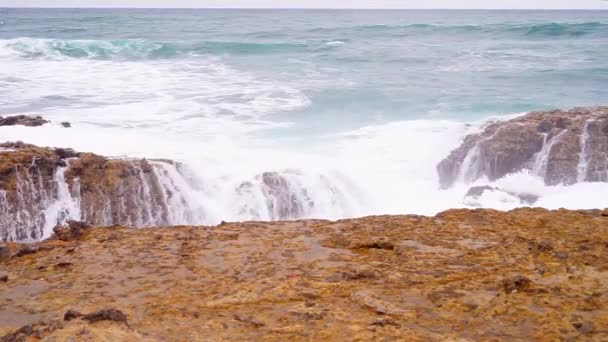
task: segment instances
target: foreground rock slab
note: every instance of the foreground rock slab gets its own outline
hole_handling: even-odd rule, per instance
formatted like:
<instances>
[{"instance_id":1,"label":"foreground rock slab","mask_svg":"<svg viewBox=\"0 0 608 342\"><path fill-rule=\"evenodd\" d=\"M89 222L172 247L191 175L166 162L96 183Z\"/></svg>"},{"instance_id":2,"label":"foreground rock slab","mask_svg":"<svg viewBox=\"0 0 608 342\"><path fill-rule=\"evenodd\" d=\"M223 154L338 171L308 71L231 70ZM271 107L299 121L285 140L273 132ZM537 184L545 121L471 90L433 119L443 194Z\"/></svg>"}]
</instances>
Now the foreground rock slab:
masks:
<instances>
[{"instance_id":1,"label":"foreground rock slab","mask_svg":"<svg viewBox=\"0 0 608 342\"><path fill-rule=\"evenodd\" d=\"M338 221L256 222L225 224L215 227L188 227L133 229L119 227L78 229L79 233L34 244L32 253L20 253L24 245L9 243L3 245L0 266L8 281L0 283L0 336L25 336L25 340L74 340L89 339L174 341L197 340L406 340L411 341L544 340L580 340L603 341L608 340L608 211L549 211L541 209L519 209L507 213L489 210L451 210L433 217L407 216L386 216Z\"/></svg>"}]
</instances>

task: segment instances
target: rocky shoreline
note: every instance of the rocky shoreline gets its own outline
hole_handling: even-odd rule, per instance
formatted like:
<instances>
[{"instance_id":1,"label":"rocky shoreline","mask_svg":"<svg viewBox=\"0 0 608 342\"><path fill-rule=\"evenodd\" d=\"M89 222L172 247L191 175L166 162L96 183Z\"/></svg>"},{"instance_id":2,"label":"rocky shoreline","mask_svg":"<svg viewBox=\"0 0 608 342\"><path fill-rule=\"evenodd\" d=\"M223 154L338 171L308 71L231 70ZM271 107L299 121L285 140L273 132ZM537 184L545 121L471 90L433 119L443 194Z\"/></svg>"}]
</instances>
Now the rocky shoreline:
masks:
<instances>
[{"instance_id":1,"label":"rocky shoreline","mask_svg":"<svg viewBox=\"0 0 608 342\"><path fill-rule=\"evenodd\" d=\"M456 181L473 182L482 178L493 181L520 170L527 170L545 180L546 185L564 184L568 185L580 182L608 182L608 106L574 108L568 111L556 110L530 113L511 120L491 123L480 133L467 136L461 146L452 151L437 167L441 188L450 188Z\"/></svg>"},{"instance_id":2,"label":"rocky shoreline","mask_svg":"<svg viewBox=\"0 0 608 342\"><path fill-rule=\"evenodd\" d=\"M486 210L451 210L432 217L410 216L384 216L338 221L253 222L224 224L216 227L173 227L136 230L122 227L92 228L79 223L57 229L54 238L30 245L10 243L1 246L0 303L0 335L6 335L1 341L64 340L149 340L153 341L214 340L370 340L379 339L464 341L487 340L583 340L600 341L608 339L608 211L520 209L509 212Z\"/></svg>"},{"instance_id":3,"label":"rocky shoreline","mask_svg":"<svg viewBox=\"0 0 608 342\"><path fill-rule=\"evenodd\" d=\"M175 226L175 222L195 221L200 208L193 208L179 182L189 182L179 163L173 161L106 157L62 148L44 148L19 142L0 144L0 242L0 327L0 341L71 340L148 340L152 341L215 340L431 340L462 341L485 340L608 340L608 210L553 211L527 208L504 212L489 210L450 210L434 216L380 216L337 221L311 220L268 222L223 223L218 226ZM460 181L492 180L521 169L539 173L548 185L607 181L608 163L602 164L608 150L608 107L590 107L563 111L535 112L509 121L489 124L482 132L469 136L437 168L443 188ZM258 175L268 207L276 220L297 218L315 203L302 193L294 194L281 174L268 172ZM532 205L539 199L532 194L514 193L491 186L473 186L464 197L473 200L489 192L501 192L520 199L522 205ZM251 191L253 184L245 182L234 189L237 193Z\"/></svg>"}]
</instances>

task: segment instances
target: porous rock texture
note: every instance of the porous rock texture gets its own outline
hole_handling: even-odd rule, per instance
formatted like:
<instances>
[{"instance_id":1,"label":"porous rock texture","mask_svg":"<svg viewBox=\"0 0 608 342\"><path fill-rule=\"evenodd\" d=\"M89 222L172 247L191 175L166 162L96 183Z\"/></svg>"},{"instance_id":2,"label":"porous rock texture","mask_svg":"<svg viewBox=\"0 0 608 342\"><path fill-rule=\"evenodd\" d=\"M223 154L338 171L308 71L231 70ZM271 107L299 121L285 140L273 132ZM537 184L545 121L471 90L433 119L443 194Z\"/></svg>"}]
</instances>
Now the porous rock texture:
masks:
<instances>
[{"instance_id":1,"label":"porous rock texture","mask_svg":"<svg viewBox=\"0 0 608 342\"><path fill-rule=\"evenodd\" d=\"M608 106L575 108L567 111L559 110L532 112L508 121L496 122L487 125L482 132L467 136L461 145L450 153L437 167L441 188L450 188L456 181L473 182L483 177L491 181L504 177L508 174L526 169L543 178L548 185L571 184L584 181L593 182L608 182Z\"/></svg>"},{"instance_id":2,"label":"porous rock texture","mask_svg":"<svg viewBox=\"0 0 608 342\"><path fill-rule=\"evenodd\" d=\"M575 340L606 341L608 337L608 212L526 209L504 212L481 210L451 210L433 217L411 216L383 216L337 221L254 222L222 224L216 227L179 227L132 229L120 227L92 228L76 224L56 230L60 236L31 245L9 243L3 244L0 265L8 280L0 283L0 336L26 335L24 340L125 340L180 341L261 340L273 341L354 340L449 341Z\"/></svg>"},{"instance_id":3,"label":"porous rock texture","mask_svg":"<svg viewBox=\"0 0 608 342\"><path fill-rule=\"evenodd\" d=\"M53 227L56 223L48 220L61 221L70 215L70 211L78 211L81 219L92 225L104 225L121 224L135 226L158 224L168 224L167 218L168 212L167 203L173 194L167 192L160 184L150 161L143 159L112 159L89 153L78 153L71 149L55 148L44 148L18 142L0 144L0 241L38 240L44 236L44 226ZM71 207L60 201L63 196L74 202ZM174 163L170 161L155 161L157 165ZM49 208L56 212L52 215L44 215ZM64 209L52 207L58 205L66 205Z\"/></svg>"}]
</instances>

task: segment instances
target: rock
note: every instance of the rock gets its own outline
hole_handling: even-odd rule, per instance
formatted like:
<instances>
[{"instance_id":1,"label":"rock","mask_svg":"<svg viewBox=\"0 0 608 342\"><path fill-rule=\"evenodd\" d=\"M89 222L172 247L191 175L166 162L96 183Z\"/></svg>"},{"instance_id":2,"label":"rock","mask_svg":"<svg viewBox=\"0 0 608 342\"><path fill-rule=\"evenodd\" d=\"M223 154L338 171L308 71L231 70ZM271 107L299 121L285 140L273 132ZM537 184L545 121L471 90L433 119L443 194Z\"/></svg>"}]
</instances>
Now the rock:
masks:
<instances>
[{"instance_id":1,"label":"rock","mask_svg":"<svg viewBox=\"0 0 608 342\"><path fill-rule=\"evenodd\" d=\"M521 276L514 276L516 277L502 280L502 287L505 293L510 294L516 292L522 292L528 290L532 284L531 280L525 277Z\"/></svg>"},{"instance_id":2,"label":"rock","mask_svg":"<svg viewBox=\"0 0 608 342\"><path fill-rule=\"evenodd\" d=\"M533 205L539 200L539 196L537 195L526 193L520 193L509 191L504 190L497 187L485 186L476 186L470 188L466 194L463 202L468 205L476 207L480 207L482 205L479 202L480 197L489 193L498 192L513 198L523 205Z\"/></svg>"},{"instance_id":3,"label":"rock","mask_svg":"<svg viewBox=\"0 0 608 342\"><path fill-rule=\"evenodd\" d=\"M55 148L54 151L59 157L63 159L74 158L78 157L79 155L77 152L72 149L68 148Z\"/></svg>"},{"instance_id":4,"label":"rock","mask_svg":"<svg viewBox=\"0 0 608 342\"><path fill-rule=\"evenodd\" d=\"M601 182L608 182L608 165L605 161L605 156L608 152L608 107L588 107L586 108L575 108L568 111L557 110L541 112L533 112L508 121L491 123L480 133L467 136L461 145L450 153L437 167L441 188L450 188L456 181L472 182L484 177L494 181L516 171L529 170L543 178L548 185L565 184L573 184L580 181Z\"/></svg>"},{"instance_id":5,"label":"rock","mask_svg":"<svg viewBox=\"0 0 608 342\"><path fill-rule=\"evenodd\" d=\"M590 322L584 321L586 322L581 322L573 323L573 327L579 332L582 334L590 334L594 332L594 327L592 323Z\"/></svg>"},{"instance_id":6,"label":"rock","mask_svg":"<svg viewBox=\"0 0 608 342\"><path fill-rule=\"evenodd\" d=\"M350 249L373 249L392 250L396 249L394 243L384 238L374 238L367 241L354 241L350 243Z\"/></svg>"},{"instance_id":7,"label":"rock","mask_svg":"<svg viewBox=\"0 0 608 342\"><path fill-rule=\"evenodd\" d=\"M407 310L402 309L390 303L374 297L369 292L364 290L364 291L353 292L351 295L351 300L366 308L374 310L376 313L380 314L395 315L399 316L406 315L413 315L413 313Z\"/></svg>"},{"instance_id":8,"label":"rock","mask_svg":"<svg viewBox=\"0 0 608 342\"><path fill-rule=\"evenodd\" d=\"M101 321L110 321L127 323L127 318L125 314L119 310L115 309L104 309L82 316L82 319L89 322L89 323L93 323Z\"/></svg>"},{"instance_id":9,"label":"rock","mask_svg":"<svg viewBox=\"0 0 608 342\"><path fill-rule=\"evenodd\" d=\"M169 224L171 218L169 206L179 206L186 220L190 220L201 214L190 209L190 204L185 201L179 187L168 181L163 181L163 177L174 177L181 174L179 163L150 162L144 159L111 159L89 153L79 153L71 149L61 148L44 148L18 142L0 144L0 241L40 240L44 233L42 228L50 223L46 221L46 211L56 203L59 196L66 196L57 185L59 172L63 173L63 178L74 203L80 205L79 216L81 220L92 225L105 226L120 224L140 227ZM56 215L50 215L57 222L49 222L54 226L72 215L73 208L69 205ZM19 189L32 189L27 191Z\"/></svg>"},{"instance_id":10,"label":"rock","mask_svg":"<svg viewBox=\"0 0 608 342\"><path fill-rule=\"evenodd\" d=\"M64 319L65 321L69 321L74 319L79 318L83 316L84 315L79 312L71 309L67 311L66 312L64 315Z\"/></svg>"},{"instance_id":11,"label":"rock","mask_svg":"<svg viewBox=\"0 0 608 342\"><path fill-rule=\"evenodd\" d=\"M61 122L60 125L65 128L69 128L71 127L71 123L69 122Z\"/></svg>"},{"instance_id":12,"label":"rock","mask_svg":"<svg viewBox=\"0 0 608 342\"><path fill-rule=\"evenodd\" d=\"M388 326L392 326L396 328L400 328L401 326L400 324L396 322L392 319L387 317L382 317L384 318L378 318L371 323L372 326L384 327Z\"/></svg>"},{"instance_id":13,"label":"rock","mask_svg":"<svg viewBox=\"0 0 608 342\"><path fill-rule=\"evenodd\" d=\"M511 211L456 209L432 217L396 216L377 216L336 221L306 220L291 222L245 222L227 223L221 227L159 227L139 229L118 226L88 228L83 238L65 243L57 239L49 239L35 244L42 252L0 262L0 272L10 275L9 283L0 283L0 336L43 318L58 318L65 328L29 339L48 341L106 341L271 340L344 340L447 341L459 338L475 340L562 341L586 339L594 341L606 341L606 308L608 289L608 242L607 219L594 212L523 208ZM107 303L124 314L129 322L104 321L91 324L76 313L66 314L71 308L87 315L99 303ZM567 263L555 258L555 251L569 253ZM373 248L388 242L395 244L395 250ZM4 243L11 250L16 252L22 244ZM75 263L69 268L57 267L62 261ZM356 244L367 248L349 249ZM580 322L579 330L572 326Z\"/></svg>"},{"instance_id":14,"label":"rock","mask_svg":"<svg viewBox=\"0 0 608 342\"><path fill-rule=\"evenodd\" d=\"M39 248L34 246L29 245L25 245L19 249L15 255L17 257L21 257L27 255L33 254L38 252L39 250Z\"/></svg>"},{"instance_id":15,"label":"rock","mask_svg":"<svg viewBox=\"0 0 608 342\"><path fill-rule=\"evenodd\" d=\"M4 282L4 283L8 282L9 278L7 274L0 274L0 282Z\"/></svg>"},{"instance_id":16,"label":"rock","mask_svg":"<svg viewBox=\"0 0 608 342\"><path fill-rule=\"evenodd\" d=\"M51 320L53 321L43 321L27 325L22 327L15 331L11 333L7 334L0 338L0 342L20 342L36 340L40 340L46 335L54 331L63 327L63 324L59 321Z\"/></svg>"},{"instance_id":17,"label":"rock","mask_svg":"<svg viewBox=\"0 0 608 342\"><path fill-rule=\"evenodd\" d=\"M53 230L56 237L60 240L65 241L76 240L82 237L90 226L84 222L74 221L69 221L63 226L56 226Z\"/></svg>"},{"instance_id":18,"label":"rock","mask_svg":"<svg viewBox=\"0 0 608 342\"><path fill-rule=\"evenodd\" d=\"M16 116L0 117L0 126L8 126L21 125L25 126L34 127L41 126L50 122L46 120L39 116L17 115Z\"/></svg>"},{"instance_id":19,"label":"rock","mask_svg":"<svg viewBox=\"0 0 608 342\"><path fill-rule=\"evenodd\" d=\"M244 182L237 187L236 192L245 197L254 196L255 192L260 190L266 201L267 211L271 220L284 220L295 219L303 216L314 208L314 202L310 197L307 190L297 184L290 181L290 175L299 176L296 172L286 171L281 173L277 172L266 172L260 175L256 176L254 182ZM246 212L251 210L248 207L249 203L244 203L241 211Z\"/></svg>"},{"instance_id":20,"label":"rock","mask_svg":"<svg viewBox=\"0 0 608 342\"><path fill-rule=\"evenodd\" d=\"M251 316L237 313L233 316L235 320L252 326L256 328L259 328L265 326L265 323L256 320Z\"/></svg>"},{"instance_id":21,"label":"rock","mask_svg":"<svg viewBox=\"0 0 608 342\"><path fill-rule=\"evenodd\" d=\"M365 267L359 266L351 269L347 271L342 273L342 277L346 280L353 280L370 279L374 279L378 277L378 273L370 267Z\"/></svg>"}]
</instances>

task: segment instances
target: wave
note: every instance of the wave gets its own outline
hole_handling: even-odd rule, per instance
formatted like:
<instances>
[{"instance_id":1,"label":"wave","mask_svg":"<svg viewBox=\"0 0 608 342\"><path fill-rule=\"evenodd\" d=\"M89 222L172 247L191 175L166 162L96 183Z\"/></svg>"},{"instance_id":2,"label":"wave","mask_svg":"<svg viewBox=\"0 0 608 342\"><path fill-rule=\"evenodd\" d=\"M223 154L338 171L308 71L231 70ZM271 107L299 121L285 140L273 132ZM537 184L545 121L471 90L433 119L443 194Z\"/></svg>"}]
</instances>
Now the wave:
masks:
<instances>
[{"instance_id":1,"label":"wave","mask_svg":"<svg viewBox=\"0 0 608 342\"><path fill-rule=\"evenodd\" d=\"M111 59L157 59L170 58L192 54L207 54L211 55L224 54L246 55L253 54L269 54L293 52L297 52L307 48L306 44L278 43L221 42L217 41L210 41L193 43L165 42L158 42L139 39L111 40L73 40L26 38L17 38L15 39L0 40L0 56L16 56L20 58L37 59L77 58L106 60Z\"/></svg>"},{"instance_id":2,"label":"wave","mask_svg":"<svg viewBox=\"0 0 608 342\"><path fill-rule=\"evenodd\" d=\"M377 34L410 35L437 34L475 34L502 35L524 37L554 38L559 37L575 37L596 34L608 34L608 24L599 22L570 23L550 22L549 23L505 24L479 25L446 25L424 24L392 25L367 25L351 27L323 28L316 28L309 31L315 33L333 34L334 33L348 31L361 34Z\"/></svg>"}]
</instances>

